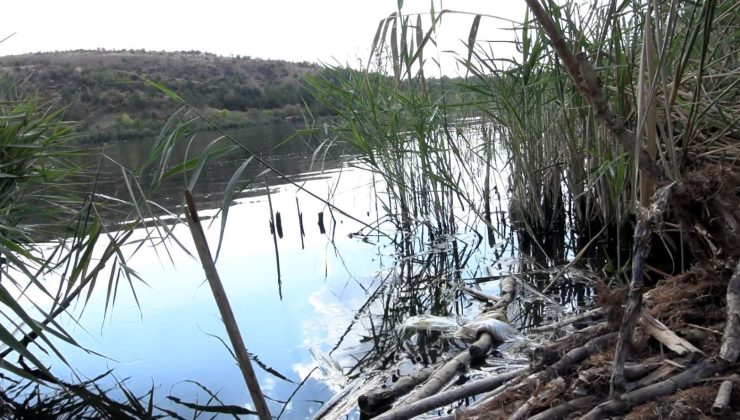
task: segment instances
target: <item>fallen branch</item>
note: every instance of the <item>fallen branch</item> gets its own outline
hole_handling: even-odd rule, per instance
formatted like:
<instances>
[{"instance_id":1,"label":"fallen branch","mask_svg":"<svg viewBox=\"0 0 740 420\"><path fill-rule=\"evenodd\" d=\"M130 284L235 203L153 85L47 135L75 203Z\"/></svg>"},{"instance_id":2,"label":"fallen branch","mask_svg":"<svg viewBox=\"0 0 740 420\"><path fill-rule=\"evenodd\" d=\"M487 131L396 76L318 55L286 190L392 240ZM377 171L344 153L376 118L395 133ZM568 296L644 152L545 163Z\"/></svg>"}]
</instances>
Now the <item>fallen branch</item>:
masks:
<instances>
[{"instance_id":1,"label":"fallen branch","mask_svg":"<svg viewBox=\"0 0 740 420\"><path fill-rule=\"evenodd\" d=\"M617 337L617 333L613 332L593 338L583 345L570 351L561 359L550 367L542 369L534 373L527 377L517 378L518 383L510 383L505 395L502 390L490 398L486 398L479 404L475 407L467 410L460 410L457 417L466 418L474 418L478 415L484 415L496 407L501 407L503 403L499 399L517 392L520 393L529 388L533 388L539 383L549 382L554 378L564 374L574 366L590 356L598 353L611 346Z\"/></svg>"},{"instance_id":2,"label":"fallen branch","mask_svg":"<svg viewBox=\"0 0 740 420\"><path fill-rule=\"evenodd\" d=\"M398 398L406 394L419 384L427 380L435 369L427 368L399 378L395 383L386 388L368 392L358 397L358 405L362 413L369 416L374 416L392 404Z\"/></svg>"},{"instance_id":3,"label":"fallen branch","mask_svg":"<svg viewBox=\"0 0 740 420\"><path fill-rule=\"evenodd\" d=\"M530 368L523 368L514 371L488 378L472 382L466 384L438 394L417 401L413 403L396 408L376 418L376 420L405 420L442 406L452 403L461 399L469 397L489 391L518 376L527 374Z\"/></svg>"},{"instance_id":4,"label":"fallen branch","mask_svg":"<svg viewBox=\"0 0 740 420\"><path fill-rule=\"evenodd\" d=\"M427 381L404 401L404 404L410 404L429 397L438 392L457 374L466 369L470 364L473 358L470 349L467 349L462 352L450 360L441 367L435 371ZM493 340L490 334L486 333L482 333L477 341L471 345L471 348L475 347L479 354L485 354L490 350Z\"/></svg>"},{"instance_id":5,"label":"fallen branch","mask_svg":"<svg viewBox=\"0 0 740 420\"><path fill-rule=\"evenodd\" d=\"M500 297L495 296L487 294L479 290L468 287L458 283L457 288L473 297L483 301L490 302L496 304L500 299Z\"/></svg>"},{"instance_id":6,"label":"fallen branch","mask_svg":"<svg viewBox=\"0 0 740 420\"><path fill-rule=\"evenodd\" d=\"M684 389L705 378L722 371L736 362L738 354L737 344L740 340L740 327L738 318L740 306L740 261L737 266L728 286L728 319L721 348L717 358L707 359L668 379L627 393L599 405L581 419L588 420L594 420L609 417L610 414L624 411L630 408L661 397L675 393L678 389Z\"/></svg>"},{"instance_id":7,"label":"fallen branch","mask_svg":"<svg viewBox=\"0 0 740 420\"><path fill-rule=\"evenodd\" d=\"M685 369L690 363L693 357L691 355L675 360L666 359L662 365L645 376L634 382L628 385L627 390L630 391L641 388L666 380L678 370ZM625 366L625 374L628 378L627 369Z\"/></svg>"},{"instance_id":8,"label":"fallen branch","mask_svg":"<svg viewBox=\"0 0 740 420\"><path fill-rule=\"evenodd\" d=\"M574 332L567 336L540 346L534 349L533 356L533 366L536 371L554 363L561 358L562 354L573 348L582 346L589 341L601 335L611 332L611 329L605 321Z\"/></svg>"},{"instance_id":9,"label":"fallen branch","mask_svg":"<svg viewBox=\"0 0 740 420\"><path fill-rule=\"evenodd\" d=\"M610 383L610 397L614 397L626 390L624 371L624 365L626 357L626 343L631 340L633 326L642 312L644 276L644 266L651 247L651 238L653 229L662 224L663 217L667 203L675 184L674 182L659 189L653 196L653 202L647 214L641 214L634 231L634 244L632 258L632 275L628 300L620 327L612 369L612 375Z\"/></svg>"},{"instance_id":10,"label":"fallen branch","mask_svg":"<svg viewBox=\"0 0 740 420\"><path fill-rule=\"evenodd\" d=\"M589 357L602 351L613 344L617 338L617 333L607 333L607 334L594 338L582 346L571 350L561 359L550 367L551 374L560 375L565 373L572 367Z\"/></svg>"},{"instance_id":11,"label":"fallen branch","mask_svg":"<svg viewBox=\"0 0 740 420\"><path fill-rule=\"evenodd\" d=\"M729 282L726 296L727 304L727 321L724 332L723 341L718 356L730 364L734 364L737 361L740 354L740 260L738 260L735 270Z\"/></svg>"},{"instance_id":12,"label":"fallen branch","mask_svg":"<svg viewBox=\"0 0 740 420\"><path fill-rule=\"evenodd\" d=\"M664 364L665 359L661 356L659 356L659 360L653 361L644 361L640 363L625 363L625 376L627 380L637 380L645 377L649 374L653 372Z\"/></svg>"},{"instance_id":13,"label":"fallen branch","mask_svg":"<svg viewBox=\"0 0 740 420\"><path fill-rule=\"evenodd\" d=\"M394 408L388 415L398 412L409 406L413 406L418 402L433 398L432 396L437 393L457 374L468 367L473 359L485 356L489 352L493 345L495 338L490 332L480 332L477 336L477 340L466 350L456 356L434 372L424 384L407 398L403 402L402 406ZM507 307L514 299L516 291L516 280L512 277L507 277L501 280L501 296L493 307L489 312L496 311L501 311L505 313ZM484 392L491 389L486 389Z\"/></svg>"},{"instance_id":14,"label":"fallen branch","mask_svg":"<svg viewBox=\"0 0 740 420\"><path fill-rule=\"evenodd\" d=\"M626 343L631 340L633 327L635 322L642 311L643 293L644 264L650 250L650 240L651 232L647 227L645 222L641 220L636 224L634 235L634 245L632 257L632 278L630 286L628 302L625 309L616 346L610 388L610 396L613 397L625 391L624 365L626 357Z\"/></svg>"}]
</instances>

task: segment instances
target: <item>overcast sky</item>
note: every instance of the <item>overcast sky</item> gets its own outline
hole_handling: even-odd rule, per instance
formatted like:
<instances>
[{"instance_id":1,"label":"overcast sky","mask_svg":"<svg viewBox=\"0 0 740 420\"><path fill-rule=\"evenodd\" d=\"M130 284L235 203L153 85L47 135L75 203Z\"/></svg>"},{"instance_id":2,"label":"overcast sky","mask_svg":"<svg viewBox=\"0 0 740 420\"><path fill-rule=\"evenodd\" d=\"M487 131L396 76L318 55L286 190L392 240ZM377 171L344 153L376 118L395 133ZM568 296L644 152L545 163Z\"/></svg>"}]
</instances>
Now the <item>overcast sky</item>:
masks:
<instances>
[{"instance_id":1,"label":"overcast sky","mask_svg":"<svg viewBox=\"0 0 740 420\"><path fill-rule=\"evenodd\" d=\"M379 21L398 9L397 0L225 0L191 1L134 0L113 2L97 0L17 0L3 3L2 10L4 17L0 32L0 39L15 33L11 38L0 44L0 56L42 51L103 48L107 49L198 50L227 56L236 55L295 61L356 63L358 59L366 60ZM434 0L437 14L441 8L500 16L518 21L522 20L525 8L524 0L459 0L442 2ZM461 40L467 39L473 15L449 15L441 22L442 49L462 49ZM511 31L494 32L496 28L511 28L512 24L503 20L483 18L478 39L500 39L511 36ZM430 0L406 0L403 13L426 13L425 17L429 22Z\"/></svg>"}]
</instances>

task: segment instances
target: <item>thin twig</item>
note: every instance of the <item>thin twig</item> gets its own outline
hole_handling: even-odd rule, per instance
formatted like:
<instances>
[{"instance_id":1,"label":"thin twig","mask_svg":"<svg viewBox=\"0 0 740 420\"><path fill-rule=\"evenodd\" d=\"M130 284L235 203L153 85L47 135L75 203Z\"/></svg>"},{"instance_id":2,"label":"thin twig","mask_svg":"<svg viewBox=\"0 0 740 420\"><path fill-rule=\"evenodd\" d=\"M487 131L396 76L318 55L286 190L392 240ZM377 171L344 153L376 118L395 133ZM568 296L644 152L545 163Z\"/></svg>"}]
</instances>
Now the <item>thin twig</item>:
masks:
<instances>
[{"instance_id":1,"label":"thin twig","mask_svg":"<svg viewBox=\"0 0 740 420\"><path fill-rule=\"evenodd\" d=\"M575 323L585 320L593 319L601 317L607 312L605 308L600 307L588 311L556 322L538 327L533 328L528 331L531 333L537 333L561 328L561 327Z\"/></svg>"}]
</instances>

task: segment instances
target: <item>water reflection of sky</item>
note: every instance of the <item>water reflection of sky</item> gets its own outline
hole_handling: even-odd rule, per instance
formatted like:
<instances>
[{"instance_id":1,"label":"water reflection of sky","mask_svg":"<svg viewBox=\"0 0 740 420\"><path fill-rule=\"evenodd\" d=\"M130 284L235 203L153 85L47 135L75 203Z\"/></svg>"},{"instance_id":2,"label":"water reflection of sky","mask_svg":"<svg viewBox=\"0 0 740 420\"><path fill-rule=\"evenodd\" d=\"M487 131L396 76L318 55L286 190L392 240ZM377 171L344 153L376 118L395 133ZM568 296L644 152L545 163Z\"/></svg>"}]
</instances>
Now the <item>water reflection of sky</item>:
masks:
<instances>
[{"instance_id":1,"label":"water reflection of sky","mask_svg":"<svg viewBox=\"0 0 740 420\"><path fill-rule=\"evenodd\" d=\"M295 186L269 179L273 209L281 213L284 237L278 240L281 266L283 299L279 299L273 242L269 226L270 212L264 183L254 183L237 196L237 204L231 207L217 266L248 349L264 363L287 377L292 383L284 381L255 366L260 383L269 398L284 401L317 364L316 359L322 359L323 374L315 372L294 397L284 418L308 418L343 385L342 369L356 365L358 355L368 351L373 341L360 342L368 317L358 318L359 327L348 330L358 312L387 273L382 270L395 263L394 249L348 237L362 226L333 211ZM145 247L131 259L131 266L147 284L136 284L136 300L125 284L119 287L114 310L104 320L105 285L99 285L78 324L67 317L63 324L82 346L103 354L107 359L60 344L67 361L86 377L95 377L112 367L117 378L129 378L126 385L141 396L154 384L157 404L172 410L188 412L166 399L169 394L188 402L208 403L209 396L190 380L213 390L225 404L249 406L250 399L240 373L224 343L228 341L200 263L170 241L169 254L163 247ZM372 189L372 175L336 161L328 161L326 172L316 172L309 160L292 157L272 159L271 163L307 189L358 218L371 222L377 220L376 192L384 199L383 192ZM475 254L461 269L461 276L468 279L519 271L521 263L505 225L488 246L479 246L487 230L474 213L455 204L456 242L462 254ZM221 220L216 210L206 210L220 204L220 192L241 160L234 159L209 166L195 192L204 191L214 195L198 195L202 216L216 216L205 220L211 251L215 252ZM493 223L502 228L496 221L508 208L505 179L499 175L493 177L496 194L492 201ZM170 208L180 201L182 183L164 188L161 195ZM181 224L173 229L178 240L190 251L195 253L187 226ZM453 237L437 237L433 252L449 252ZM76 383L62 362L52 359L53 372ZM113 178L99 187L113 197L120 183ZM306 236L302 250L296 200L301 209ZM498 294L498 281L481 285L487 293ZM244 178L263 180L258 164ZM319 233L318 212L323 212L327 235ZM428 250L426 244L415 250L414 258L423 257ZM273 415L281 410L282 404L269 401ZM471 162L471 168L479 179L485 174ZM364 314L383 312L371 304ZM545 315L543 305L534 311L517 311ZM516 324L527 325L527 319L511 318ZM342 346L328 356L341 338ZM464 311L474 308L472 303L466 302Z\"/></svg>"},{"instance_id":2,"label":"water reflection of sky","mask_svg":"<svg viewBox=\"0 0 740 420\"><path fill-rule=\"evenodd\" d=\"M283 300L279 300L273 243L269 227L269 209L266 196L246 198L231 208L217 267L249 350L263 362L298 384L315 364L310 348L325 355L336 343L351 321L355 310L366 300L365 293L358 285L359 281L366 287L373 282L378 268L378 247L347 236L360 228L359 224L335 213L337 222L333 245L327 235L319 234L318 211L325 211L325 223L331 235L331 217L323 204L290 186L283 185L272 190L273 209L282 213L284 237L278 241L281 265ZM163 397L171 394L184 400L204 403L208 397L195 386L182 381L196 381L214 391L226 404L247 405L250 401L239 371L226 348L215 336L227 340L217 309L199 263L172 244L169 250L175 264L170 264L163 250L138 252L130 264L148 285L138 284L136 288L140 311L130 291L121 286L115 308L103 324L104 287L99 287L77 326L67 319L66 326L83 346L104 354L109 360L62 346L69 363L90 378L112 367L118 378L131 378L127 384L136 392L143 393L154 383L161 404L174 408ZM345 169L340 177L307 181L305 187L323 197L335 189L331 202L354 215L374 218L374 204L367 199L372 195L365 173ZM319 405L314 400L327 400L332 393L322 381L310 380L293 400L288 418L307 416ZM259 379L269 397L285 401L296 386L256 368ZM215 218L206 233L214 252L218 238L220 219ZM306 249L301 249L296 201L297 196L303 213ZM176 236L188 249L193 250L187 227L182 225L174 229ZM56 362L53 369L65 377L63 364ZM282 406L271 402L273 412L277 413ZM202 215L214 214L203 210Z\"/></svg>"}]
</instances>

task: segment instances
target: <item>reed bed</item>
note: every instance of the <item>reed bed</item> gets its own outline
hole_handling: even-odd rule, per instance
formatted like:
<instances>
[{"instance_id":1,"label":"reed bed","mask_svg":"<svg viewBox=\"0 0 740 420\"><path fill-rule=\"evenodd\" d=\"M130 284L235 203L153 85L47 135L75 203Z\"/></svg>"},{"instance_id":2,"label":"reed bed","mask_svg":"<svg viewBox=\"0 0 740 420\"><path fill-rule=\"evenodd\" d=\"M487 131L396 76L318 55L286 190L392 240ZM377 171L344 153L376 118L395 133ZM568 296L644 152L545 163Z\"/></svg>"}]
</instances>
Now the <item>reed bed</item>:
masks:
<instances>
[{"instance_id":1,"label":"reed bed","mask_svg":"<svg viewBox=\"0 0 740 420\"><path fill-rule=\"evenodd\" d=\"M476 15L467 38L467 53L456 56L465 73L460 79L428 78L428 73L443 74L434 41L444 17L461 11L444 10L421 15L404 15L402 9L380 22L368 66L362 71L336 67L328 69L328 76L310 79L309 86L315 97L339 117L328 127L335 141L350 144L389 185L392 201L386 204L407 232L413 219L443 230L456 202L463 203L486 223L492 225L485 215L491 203L489 178L492 171L508 177L511 222L533 239L562 234L566 226L589 238L602 230L614 249L629 250L631 238L622 232L629 229L640 207L647 205L656 185L674 180L690 170L711 163L734 164L740 154L740 131L738 127L738 34L734 28L738 5L730 0L689 3L661 1L617 1L582 4L571 2L548 2L544 6L571 51L583 51L596 72L607 106L637 140L635 151L624 148L571 81L558 55L530 14L512 28L517 55L502 55L496 42L476 39L480 26L498 23L483 11ZM487 128L486 141L462 141L456 134L460 122L472 120ZM632 156L646 153L659 169L659 181L641 172ZM481 177L469 157L482 161L486 175ZM493 149L504 153L503 164L492 158ZM614 267L623 267L626 262L614 252Z\"/></svg>"},{"instance_id":2,"label":"reed bed","mask_svg":"<svg viewBox=\"0 0 740 420\"><path fill-rule=\"evenodd\" d=\"M477 218L466 226L473 230L485 225L494 238L505 225L519 234L510 240L519 248L523 272L550 268L567 260L564 239L566 229L579 238L570 250L577 261L590 245L604 249L603 280L623 282L631 276L632 228L658 188L686 179L695 170L719 164L721 173L739 173L740 133L738 126L738 3L730 1L679 2L673 1L611 1L584 3L533 0L548 18L551 27L528 13L511 28L517 53L512 57L495 41L476 39L481 25L499 23L484 11L475 12L469 33L461 35L468 51L455 55L464 74L455 80L427 77L430 73L444 74L435 41L444 16L469 12L447 10L407 16L402 8L379 23L368 66L362 70L330 67L329 76L309 81L313 95L338 117L322 127L334 142L346 143L358 151L372 172L386 181L389 195L380 198L404 237L399 243L400 282L418 304L415 310L435 315L451 315L458 304L445 293L459 267L451 266L441 284L436 276L417 277L419 260L412 264L415 248L431 247L431 242L409 246L409 239L455 234L455 218L463 211ZM679 229L656 231L668 253L665 276L683 271L691 261L684 259L685 235L694 235L683 224ZM552 299L540 291L571 293L557 282L574 264L526 283L545 300ZM494 221L491 217L494 173L505 180L509 218ZM535 325L543 307L526 310L520 325ZM477 126L477 134L469 137L461 126ZM693 246L692 258L702 258ZM397 295L397 302L405 302L405 295ZM570 51L570 63L561 51ZM528 267L528 260L543 262Z\"/></svg>"}]
</instances>

